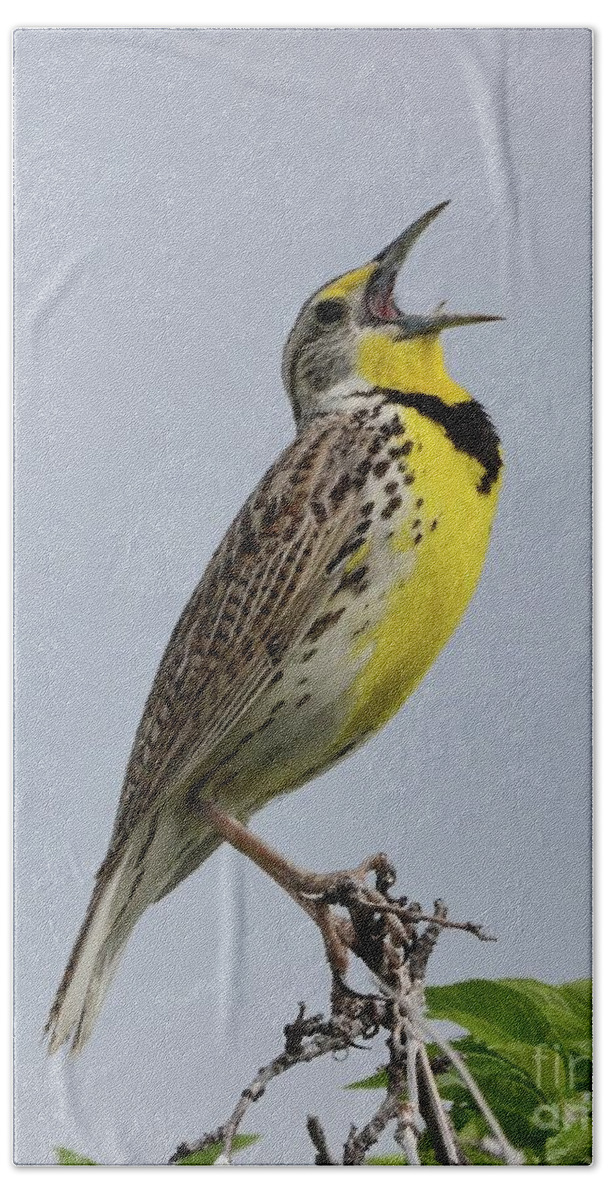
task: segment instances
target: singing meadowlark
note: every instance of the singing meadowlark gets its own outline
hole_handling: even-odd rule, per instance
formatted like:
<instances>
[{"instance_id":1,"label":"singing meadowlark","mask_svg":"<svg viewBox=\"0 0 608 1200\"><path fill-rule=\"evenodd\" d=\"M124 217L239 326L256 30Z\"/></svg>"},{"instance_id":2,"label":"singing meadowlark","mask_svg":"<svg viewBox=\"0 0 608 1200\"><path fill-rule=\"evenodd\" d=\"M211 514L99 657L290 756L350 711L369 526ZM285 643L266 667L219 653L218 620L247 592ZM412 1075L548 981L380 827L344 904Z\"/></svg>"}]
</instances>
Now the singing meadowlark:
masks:
<instances>
[{"instance_id":1,"label":"singing meadowlark","mask_svg":"<svg viewBox=\"0 0 608 1200\"><path fill-rule=\"evenodd\" d=\"M442 306L426 317L403 314L393 298L396 276L410 249L446 204L427 212L370 262L327 283L303 305L283 351L283 380L296 418L297 436L264 476L228 529L172 633L137 728L107 855L47 1023L50 1051L69 1041L77 1052L89 1036L125 943L143 911L175 888L227 838L251 856L297 898L301 878L296 869L244 828L251 815L270 799L305 783L354 751L390 719L416 687L459 622L477 584L483 566L501 482L502 459L498 436L483 407L446 373L439 338L444 329L499 318L445 313Z\"/></svg>"}]
</instances>

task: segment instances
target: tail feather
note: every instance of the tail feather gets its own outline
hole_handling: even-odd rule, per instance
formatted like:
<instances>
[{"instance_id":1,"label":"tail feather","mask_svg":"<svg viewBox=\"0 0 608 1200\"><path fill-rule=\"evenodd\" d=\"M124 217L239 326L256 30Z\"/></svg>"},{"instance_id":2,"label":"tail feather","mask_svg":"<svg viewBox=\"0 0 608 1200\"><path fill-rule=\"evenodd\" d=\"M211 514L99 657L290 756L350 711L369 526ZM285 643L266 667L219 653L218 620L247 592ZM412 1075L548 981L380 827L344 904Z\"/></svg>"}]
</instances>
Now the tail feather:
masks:
<instances>
[{"instance_id":1,"label":"tail feather","mask_svg":"<svg viewBox=\"0 0 608 1200\"><path fill-rule=\"evenodd\" d=\"M126 849L119 857L106 860L99 874L87 912L54 1002L45 1031L49 1039L49 1051L53 1053L69 1040L73 1052L79 1051L86 1042L118 963L118 958L137 919L143 909L127 902L133 887L132 854Z\"/></svg>"},{"instance_id":2,"label":"tail feather","mask_svg":"<svg viewBox=\"0 0 608 1200\"><path fill-rule=\"evenodd\" d=\"M175 831L155 815L131 831L124 847L110 854L100 870L84 920L53 1004L45 1030L49 1050L52 1054L68 1041L72 1053L78 1053L88 1040L130 934L145 909L168 892L217 847L217 838L195 839L175 842Z\"/></svg>"}]
</instances>

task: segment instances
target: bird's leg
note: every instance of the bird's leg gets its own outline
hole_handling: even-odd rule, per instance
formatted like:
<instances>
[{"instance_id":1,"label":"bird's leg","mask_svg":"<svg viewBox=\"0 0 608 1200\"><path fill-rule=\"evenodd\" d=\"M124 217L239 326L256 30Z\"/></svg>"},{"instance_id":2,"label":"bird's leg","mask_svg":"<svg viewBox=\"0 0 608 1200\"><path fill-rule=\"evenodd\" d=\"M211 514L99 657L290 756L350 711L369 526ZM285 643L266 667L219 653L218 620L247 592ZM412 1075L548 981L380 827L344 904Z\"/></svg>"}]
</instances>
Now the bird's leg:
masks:
<instances>
[{"instance_id":1,"label":"bird's leg","mask_svg":"<svg viewBox=\"0 0 608 1200\"><path fill-rule=\"evenodd\" d=\"M202 812L206 820L210 823L223 839L254 862L288 892L299 892L303 890L300 885L303 873L291 862L283 857L239 821L213 802L202 802Z\"/></svg>"},{"instance_id":2,"label":"bird's leg","mask_svg":"<svg viewBox=\"0 0 608 1200\"><path fill-rule=\"evenodd\" d=\"M339 902L338 894L341 888L353 883L364 884L367 875L374 870L377 875L389 876L385 881L389 885L394 882L394 873L384 854L371 855L355 868L324 873L305 871L281 855L241 823L212 801L202 802L201 810L206 819L224 839L253 861L282 887L305 905L322 900L326 902Z\"/></svg>"},{"instance_id":3,"label":"bird's leg","mask_svg":"<svg viewBox=\"0 0 608 1200\"><path fill-rule=\"evenodd\" d=\"M317 873L304 871L282 856L240 822L214 803L209 801L202 804L203 815L223 839L254 862L289 894L304 910L318 926L323 937L330 965L341 976L348 967L348 951L354 940L354 932L351 921L332 912L330 905L339 901L340 889L357 882L363 883L368 872L380 869L384 864L383 856L375 856L366 860L354 870Z\"/></svg>"}]
</instances>

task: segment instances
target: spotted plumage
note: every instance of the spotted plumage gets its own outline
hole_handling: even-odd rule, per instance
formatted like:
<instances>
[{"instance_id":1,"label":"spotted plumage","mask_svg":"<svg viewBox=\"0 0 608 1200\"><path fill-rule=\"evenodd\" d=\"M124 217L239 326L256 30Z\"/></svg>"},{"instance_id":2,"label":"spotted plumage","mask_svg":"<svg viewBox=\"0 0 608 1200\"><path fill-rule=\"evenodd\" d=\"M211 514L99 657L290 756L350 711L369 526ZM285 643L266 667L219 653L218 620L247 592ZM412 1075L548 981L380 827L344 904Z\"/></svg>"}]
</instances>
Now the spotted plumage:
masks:
<instances>
[{"instance_id":1,"label":"spotted plumage","mask_svg":"<svg viewBox=\"0 0 608 1200\"><path fill-rule=\"evenodd\" d=\"M402 317L391 305L395 271L411 241L411 231L365 268L333 281L304 306L285 349L284 377L298 424L297 437L268 471L232 523L176 625L157 672L134 740L108 852L47 1025L52 1050L69 1039L76 1050L85 1043L126 939L145 907L168 893L213 851L219 839L204 817L209 800L243 821L278 793L296 788L355 750L397 710L422 677L461 617L481 571L499 485L501 454L498 439L482 408L445 374L432 319ZM463 323L466 318L442 317L443 324Z\"/></svg>"}]
</instances>

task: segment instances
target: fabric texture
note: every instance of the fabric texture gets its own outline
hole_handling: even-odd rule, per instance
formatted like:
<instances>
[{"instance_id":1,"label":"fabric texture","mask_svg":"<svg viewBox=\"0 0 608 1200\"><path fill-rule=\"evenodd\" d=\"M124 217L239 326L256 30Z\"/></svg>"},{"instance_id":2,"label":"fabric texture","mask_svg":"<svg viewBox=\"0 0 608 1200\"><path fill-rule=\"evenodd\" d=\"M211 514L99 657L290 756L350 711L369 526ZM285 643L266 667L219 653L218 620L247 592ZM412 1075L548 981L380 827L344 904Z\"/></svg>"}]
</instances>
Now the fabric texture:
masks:
<instances>
[{"instance_id":1,"label":"fabric texture","mask_svg":"<svg viewBox=\"0 0 608 1200\"><path fill-rule=\"evenodd\" d=\"M297 670L299 714L277 739L259 743L277 770L251 768L252 832L300 866L318 871L345 868L382 849L396 865L400 889L428 908L443 895L455 920L483 922L499 939L491 943L446 930L429 964L430 1012L440 1016L440 988L470 979L564 985L590 976L590 32L580 29L274 29L49 29L15 32L15 93L16 989L15 1160L21 1164L57 1163L57 1146L101 1164L157 1164L225 1120L256 1070L281 1050L283 1029L305 999L309 1013L327 1009L329 979L318 929L285 892L208 826L199 838L180 815L180 852L166 868L167 843L178 826L155 819L149 780L172 780L163 754L199 722L196 686L179 694L181 652L197 633L193 620L168 655L169 682L148 709L133 776L97 897L111 878L94 938L113 928L106 957L89 964L83 990L102 968L109 989L82 1055L48 1057L41 1033L107 850L131 747L157 668L176 622L235 516L306 420L307 392L326 371L339 409L353 385L328 330L361 295L369 305L368 275L352 275L431 206L451 202L411 250L390 297L377 291L368 315L379 327L354 358L363 415L353 434L343 414L332 420L344 444L319 449L317 409L297 451L286 456L272 513L263 487L235 525L243 607L250 595L279 631L328 656L324 671ZM436 534L415 507L426 433L439 474L459 463L482 505L505 470L485 562L467 546L474 595L455 631L421 585L390 631L392 655L415 605L444 629L408 689L378 699L367 729L358 708L355 734L333 737L332 768L318 775L319 751L289 773L315 679L323 679L328 728L348 728L332 659L344 606L386 561L365 555L375 491L383 490L388 536L397 528L402 487L410 490L412 557ZM325 1058L270 1087L239 1132L261 1136L235 1156L242 1164L313 1164L306 1114L318 1112L330 1145L344 1144L351 1122L364 1125L374 1092L345 1088L373 1071L383 1054ZM201 644L210 763L229 789L235 776L226 764L289 694L285 680L259 716L253 701L282 672L282 645L266 636L250 653L246 629L229 653L221 562L205 586L218 623ZM442 361L417 358L406 397L381 369L383 328L406 313L408 339L430 334L410 314L444 322ZM534 1113L557 1101L536 1075L537 1099L526 1108L527 1154L570 1163L572 1128L533 1141ZM282 591L299 520L314 549L292 601ZM313 326L325 349L316 359L312 317L302 316L281 370L281 353L302 306L331 280ZM442 517L461 483L443 476L431 491ZM377 442L373 403L390 405L394 425ZM502 322L464 325L436 314L501 315ZM142 811L148 821L123 859L124 839ZM451 595L467 570L460 558L444 577ZM357 635L367 619L362 591L348 632ZM467 516L471 539L484 539L491 522ZM184 749L179 786L189 804L190 761ZM136 896L149 850L157 864ZM235 782L235 815L251 815ZM265 569L279 589L264 599ZM388 1133L372 1153L391 1154ZM479 406L458 414L463 396Z\"/></svg>"}]
</instances>

